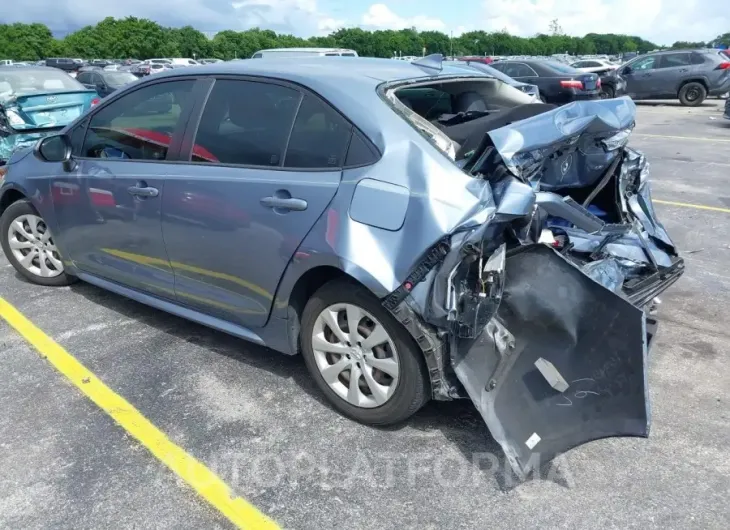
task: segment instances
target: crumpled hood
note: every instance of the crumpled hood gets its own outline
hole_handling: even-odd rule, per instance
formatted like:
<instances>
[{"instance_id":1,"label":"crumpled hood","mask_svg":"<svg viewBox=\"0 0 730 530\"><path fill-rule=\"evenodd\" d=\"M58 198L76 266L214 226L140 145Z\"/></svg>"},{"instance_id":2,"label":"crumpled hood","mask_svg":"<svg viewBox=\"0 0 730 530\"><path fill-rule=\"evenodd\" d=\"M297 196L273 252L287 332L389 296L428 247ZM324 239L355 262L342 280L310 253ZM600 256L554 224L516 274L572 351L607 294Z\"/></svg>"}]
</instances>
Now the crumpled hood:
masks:
<instances>
[{"instance_id":1,"label":"crumpled hood","mask_svg":"<svg viewBox=\"0 0 730 530\"><path fill-rule=\"evenodd\" d=\"M487 161L485 155L492 146L496 149L505 165L514 176L529 182L533 187L543 190L590 186L598 180L626 143L635 123L636 106L629 96L615 99L575 102L508 125L488 132L469 163L472 173L482 172Z\"/></svg>"}]
</instances>

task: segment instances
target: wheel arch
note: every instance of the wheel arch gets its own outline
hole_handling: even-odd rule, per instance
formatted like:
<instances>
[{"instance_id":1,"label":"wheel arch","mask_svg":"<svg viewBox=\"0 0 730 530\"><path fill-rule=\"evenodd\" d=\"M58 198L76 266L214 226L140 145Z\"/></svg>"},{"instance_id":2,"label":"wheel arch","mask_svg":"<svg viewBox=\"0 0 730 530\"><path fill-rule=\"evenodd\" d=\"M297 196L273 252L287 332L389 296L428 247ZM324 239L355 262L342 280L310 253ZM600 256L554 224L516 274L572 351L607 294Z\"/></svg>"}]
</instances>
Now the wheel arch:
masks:
<instances>
[{"instance_id":1,"label":"wheel arch","mask_svg":"<svg viewBox=\"0 0 730 530\"><path fill-rule=\"evenodd\" d=\"M706 79L702 77L692 77L681 81L678 87L677 92L677 96L679 96L679 93L683 87L689 83L696 82L702 84L709 95L709 85Z\"/></svg>"},{"instance_id":2,"label":"wheel arch","mask_svg":"<svg viewBox=\"0 0 730 530\"><path fill-rule=\"evenodd\" d=\"M29 199L25 191L15 185L11 185L2 191L2 195L0 197L0 215L12 204L20 200L27 200Z\"/></svg>"},{"instance_id":3,"label":"wheel arch","mask_svg":"<svg viewBox=\"0 0 730 530\"><path fill-rule=\"evenodd\" d=\"M343 265L341 260L324 260L303 269L296 258L288 267L274 301L272 317L285 319L289 322L287 326L289 347L292 354L300 353L299 335L301 318L302 313L307 302L316 291L324 285L335 280L345 279L366 288L377 297L381 298L390 292L389 290L363 269L353 264Z\"/></svg>"}]
</instances>

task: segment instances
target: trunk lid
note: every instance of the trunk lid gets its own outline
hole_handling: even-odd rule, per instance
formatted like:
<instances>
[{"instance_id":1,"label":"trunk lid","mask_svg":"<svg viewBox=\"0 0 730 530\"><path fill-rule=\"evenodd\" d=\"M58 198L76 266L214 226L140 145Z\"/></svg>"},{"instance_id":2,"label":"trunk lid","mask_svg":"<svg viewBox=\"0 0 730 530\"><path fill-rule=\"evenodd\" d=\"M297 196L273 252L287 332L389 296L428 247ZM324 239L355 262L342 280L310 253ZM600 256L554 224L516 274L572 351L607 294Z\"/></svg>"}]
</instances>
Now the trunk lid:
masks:
<instances>
[{"instance_id":1,"label":"trunk lid","mask_svg":"<svg viewBox=\"0 0 730 530\"><path fill-rule=\"evenodd\" d=\"M92 101L98 97L94 90L51 92L39 94L18 94L15 99L14 104L17 108L19 114L25 123L24 125L14 125L15 130L22 130L39 128L64 126L77 118L92 106Z\"/></svg>"},{"instance_id":2,"label":"trunk lid","mask_svg":"<svg viewBox=\"0 0 730 530\"><path fill-rule=\"evenodd\" d=\"M593 91L598 89L598 82L599 76L595 73L588 73L576 77L583 83L584 91Z\"/></svg>"}]
</instances>

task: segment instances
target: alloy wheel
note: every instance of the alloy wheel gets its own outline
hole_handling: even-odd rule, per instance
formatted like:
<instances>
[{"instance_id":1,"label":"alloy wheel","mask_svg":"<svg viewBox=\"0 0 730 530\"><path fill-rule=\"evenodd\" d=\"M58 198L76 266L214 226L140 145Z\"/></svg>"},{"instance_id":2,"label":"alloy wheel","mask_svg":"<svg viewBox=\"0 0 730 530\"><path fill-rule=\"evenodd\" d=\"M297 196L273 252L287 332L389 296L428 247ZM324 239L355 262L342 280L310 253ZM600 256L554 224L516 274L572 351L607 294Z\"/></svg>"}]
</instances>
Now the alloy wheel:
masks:
<instances>
[{"instance_id":1,"label":"alloy wheel","mask_svg":"<svg viewBox=\"0 0 730 530\"><path fill-rule=\"evenodd\" d=\"M338 303L325 308L318 316L313 327L311 340L315 361L324 380L337 395L352 405L363 408L373 408L383 405L391 398L398 384L400 368L399 356L394 343L383 325L368 312L357 305L346 303Z\"/></svg>"},{"instance_id":2,"label":"alloy wheel","mask_svg":"<svg viewBox=\"0 0 730 530\"><path fill-rule=\"evenodd\" d=\"M41 217L30 214L20 216L13 220L8 229L8 244L15 258L22 267L33 275L46 278L51 278L61 275L64 270L62 262L53 240L51 232Z\"/></svg>"}]
</instances>

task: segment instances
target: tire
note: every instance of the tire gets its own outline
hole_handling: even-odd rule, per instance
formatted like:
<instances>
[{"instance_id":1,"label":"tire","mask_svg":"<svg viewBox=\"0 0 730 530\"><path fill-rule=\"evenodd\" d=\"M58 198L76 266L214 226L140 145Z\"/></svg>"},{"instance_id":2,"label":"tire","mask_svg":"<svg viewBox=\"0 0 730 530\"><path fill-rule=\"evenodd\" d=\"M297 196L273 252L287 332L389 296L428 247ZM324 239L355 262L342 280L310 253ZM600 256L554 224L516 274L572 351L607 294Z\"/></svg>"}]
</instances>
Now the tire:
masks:
<instances>
[{"instance_id":1,"label":"tire","mask_svg":"<svg viewBox=\"0 0 730 530\"><path fill-rule=\"evenodd\" d=\"M689 106L691 107L698 106L707 98L707 90L700 82L689 82L681 87L678 95L680 103L684 106Z\"/></svg>"},{"instance_id":2,"label":"tire","mask_svg":"<svg viewBox=\"0 0 730 530\"><path fill-rule=\"evenodd\" d=\"M340 413L361 423L382 426L402 422L416 412L428 401L430 394L430 385L423 355L412 337L366 288L351 281L336 280L322 286L310 299L303 310L300 338L302 352L308 369L320 389L331 403ZM330 350L330 346L322 346L322 336L330 344L338 341L330 326L323 323L322 314L327 310L329 315L338 315L343 325L335 324L346 338L350 339L346 315L351 307L359 308L366 315L358 321L358 338L368 336L370 324L374 330L381 325L389 340L371 349L366 348L367 339L362 341L364 348L346 346L345 341L339 341L345 349L342 354L323 353L323 348ZM378 404L370 382L375 378L379 379L377 389L387 388L390 392L384 402ZM390 371L394 360L398 368L396 380L373 366L377 363L389 362ZM331 368L329 382L325 380L322 369L342 363L353 368ZM360 374L357 379L358 385L348 384L354 369ZM355 387L354 394L363 401L356 403L348 399ZM374 355L383 356L389 354L393 356L373 360ZM380 386L380 382L386 382L390 378L390 386ZM315 345L315 332L320 339Z\"/></svg>"},{"instance_id":3,"label":"tire","mask_svg":"<svg viewBox=\"0 0 730 530\"><path fill-rule=\"evenodd\" d=\"M614 88L608 85L604 85L603 87L602 85L600 97L602 99L611 99L615 97L615 93Z\"/></svg>"},{"instance_id":4,"label":"tire","mask_svg":"<svg viewBox=\"0 0 730 530\"><path fill-rule=\"evenodd\" d=\"M38 213L27 200L20 200L12 204L5 210L0 218L0 242L6 257L16 271L29 281L38 285L51 286L64 286L73 283L78 280L64 271L60 255L55 247L52 236L45 223ZM27 227L29 219L37 219L36 230L24 230L32 239L27 239L18 232L14 231L13 241L11 241L11 226L17 219ZM31 260L28 265L23 265L16 254L26 255L34 253L36 257ZM46 242L35 237L35 233L49 234ZM29 248L11 248L12 243L19 244L28 243ZM44 258L44 266L42 269L40 259L41 255L50 257ZM44 270L47 275L42 275ZM38 240L38 245L34 244Z\"/></svg>"},{"instance_id":5,"label":"tire","mask_svg":"<svg viewBox=\"0 0 730 530\"><path fill-rule=\"evenodd\" d=\"M541 91L538 95L538 97L541 103L547 103L547 99L546 98L542 92Z\"/></svg>"}]
</instances>

